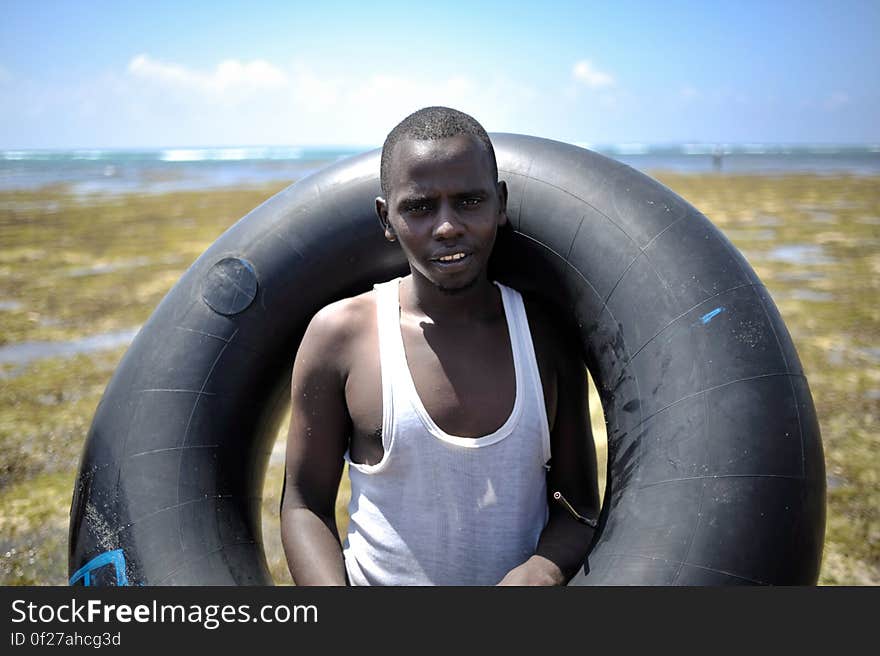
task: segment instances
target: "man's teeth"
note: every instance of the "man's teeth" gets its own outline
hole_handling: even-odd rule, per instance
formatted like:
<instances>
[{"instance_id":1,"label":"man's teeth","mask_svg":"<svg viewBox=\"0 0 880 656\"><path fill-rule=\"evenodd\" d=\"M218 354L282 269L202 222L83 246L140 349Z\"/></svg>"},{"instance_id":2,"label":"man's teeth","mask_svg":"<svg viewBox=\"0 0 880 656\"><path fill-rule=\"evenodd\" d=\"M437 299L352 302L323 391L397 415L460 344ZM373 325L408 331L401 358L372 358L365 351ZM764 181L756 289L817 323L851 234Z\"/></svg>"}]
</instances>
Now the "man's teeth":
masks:
<instances>
[{"instance_id":1,"label":"man's teeth","mask_svg":"<svg viewBox=\"0 0 880 656\"><path fill-rule=\"evenodd\" d=\"M465 253L455 253L457 254L443 256L438 259L443 262L450 262L459 260L465 257Z\"/></svg>"}]
</instances>

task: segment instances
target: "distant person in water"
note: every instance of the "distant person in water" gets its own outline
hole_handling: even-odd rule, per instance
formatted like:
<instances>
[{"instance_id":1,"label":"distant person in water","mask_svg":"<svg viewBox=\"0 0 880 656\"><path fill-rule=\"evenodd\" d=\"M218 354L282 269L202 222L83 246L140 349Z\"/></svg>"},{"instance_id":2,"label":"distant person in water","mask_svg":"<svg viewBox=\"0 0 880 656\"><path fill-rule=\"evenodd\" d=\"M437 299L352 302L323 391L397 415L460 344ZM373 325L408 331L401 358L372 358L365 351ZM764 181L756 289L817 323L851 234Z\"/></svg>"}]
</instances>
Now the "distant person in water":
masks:
<instances>
[{"instance_id":1,"label":"distant person in water","mask_svg":"<svg viewBox=\"0 0 880 656\"><path fill-rule=\"evenodd\" d=\"M717 172L721 172L723 155L723 150L720 146L716 145L713 149L712 158L713 165L713 169Z\"/></svg>"},{"instance_id":2,"label":"distant person in water","mask_svg":"<svg viewBox=\"0 0 880 656\"><path fill-rule=\"evenodd\" d=\"M489 280L487 267L498 229L506 223L507 186L499 178L493 146L484 129L471 116L444 107L428 107L409 116L388 134L381 156L381 197L376 198L376 211L386 239L399 244L409 263L410 275L376 285L371 291L330 304L313 316L297 352L292 377L292 408L286 460L286 489L282 504L282 538L291 574L298 585L555 585L567 583L584 561L594 530L583 518L596 518L599 504L594 447L589 422L585 368L546 311L511 288ZM344 542L337 533L334 511L338 485L347 460L351 484L350 521Z\"/></svg>"}]
</instances>

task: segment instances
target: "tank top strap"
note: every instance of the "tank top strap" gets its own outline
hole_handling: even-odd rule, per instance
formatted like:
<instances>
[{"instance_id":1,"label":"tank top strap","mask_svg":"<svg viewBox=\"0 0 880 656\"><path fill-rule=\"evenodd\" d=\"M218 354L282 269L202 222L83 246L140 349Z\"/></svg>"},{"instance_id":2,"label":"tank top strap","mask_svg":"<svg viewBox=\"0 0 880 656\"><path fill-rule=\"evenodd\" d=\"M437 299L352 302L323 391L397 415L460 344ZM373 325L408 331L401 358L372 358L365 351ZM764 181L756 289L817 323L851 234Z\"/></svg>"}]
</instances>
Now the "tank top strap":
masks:
<instances>
[{"instance_id":1,"label":"tank top strap","mask_svg":"<svg viewBox=\"0 0 880 656\"><path fill-rule=\"evenodd\" d=\"M537 413L540 419L543 447L545 462L550 460L551 455L548 422L543 388L535 350L524 302L522 296L519 292L496 281L495 283L501 291L511 340L511 347L516 367L522 371L522 380L527 399L523 400L530 404L533 412Z\"/></svg>"},{"instance_id":2,"label":"tank top strap","mask_svg":"<svg viewBox=\"0 0 880 656\"><path fill-rule=\"evenodd\" d=\"M377 307L377 317L382 395L382 412L383 416L382 435L383 448L387 454L391 444L394 421L395 398L399 396L400 382L399 368L402 360L405 364L405 357L399 337L399 277L392 280L374 285Z\"/></svg>"}]
</instances>

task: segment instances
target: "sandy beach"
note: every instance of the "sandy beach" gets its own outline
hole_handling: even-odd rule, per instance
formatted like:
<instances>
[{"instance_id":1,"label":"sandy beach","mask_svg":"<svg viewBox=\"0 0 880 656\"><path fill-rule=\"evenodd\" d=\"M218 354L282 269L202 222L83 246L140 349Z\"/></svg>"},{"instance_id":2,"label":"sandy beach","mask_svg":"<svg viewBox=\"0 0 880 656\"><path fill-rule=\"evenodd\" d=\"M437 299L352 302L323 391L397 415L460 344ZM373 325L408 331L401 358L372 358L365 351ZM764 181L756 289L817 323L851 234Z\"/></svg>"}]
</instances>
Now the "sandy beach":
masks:
<instances>
[{"instance_id":1,"label":"sandy beach","mask_svg":"<svg viewBox=\"0 0 880 656\"><path fill-rule=\"evenodd\" d=\"M278 182L253 186L145 194L75 193L63 185L0 192L0 531L0 585L64 585L67 581L67 536L70 501L82 446L96 405L131 337L186 268L231 224L288 183ZM820 585L880 585L880 482L878 476L880 397L880 186L880 176L785 174L773 175L655 173L656 177L708 216L744 254L772 294L797 347L815 401L822 432L828 477L826 538ZM291 583L281 548L277 516L283 469L283 441L279 440L271 457L263 497L263 533L268 563L277 584ZM602 461L604 454L604 432L599 404L593 396L594 428ZM344 483L337 504L337 522L344 529L347 491Z\"/></svg>"}]
</instances>

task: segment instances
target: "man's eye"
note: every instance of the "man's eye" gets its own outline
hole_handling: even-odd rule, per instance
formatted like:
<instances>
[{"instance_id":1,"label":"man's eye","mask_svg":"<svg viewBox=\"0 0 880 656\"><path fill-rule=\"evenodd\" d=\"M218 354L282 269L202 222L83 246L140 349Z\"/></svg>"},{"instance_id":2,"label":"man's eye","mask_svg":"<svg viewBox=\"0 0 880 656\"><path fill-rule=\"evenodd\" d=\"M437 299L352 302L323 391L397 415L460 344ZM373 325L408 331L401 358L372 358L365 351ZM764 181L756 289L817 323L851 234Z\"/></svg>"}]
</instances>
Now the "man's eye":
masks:
<instances>
[{"instance_id":1,"label":"man's eye","mask_svg":"<svg viewBox=\"0 0 880 656\"><path fill-rule=\"evenodd\" d=\"M404 211L408 214L423 214L428 212L432 209L430 203L426 202L417 202L405 206Z\"/></svg>"},{"instance_id":2,"label":"man's eye","mask_svg":"<svg viewBox=\"0 0 880 656\"><path fill-rule=\"evenodd\" d=\"M482 198L473 197L475 198L468 198L461 200L461 204L466 207L476 207L482 202Z\"/></svg>"}]
</instances>

